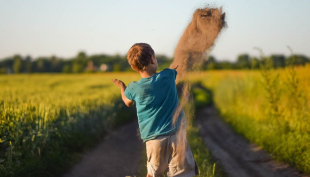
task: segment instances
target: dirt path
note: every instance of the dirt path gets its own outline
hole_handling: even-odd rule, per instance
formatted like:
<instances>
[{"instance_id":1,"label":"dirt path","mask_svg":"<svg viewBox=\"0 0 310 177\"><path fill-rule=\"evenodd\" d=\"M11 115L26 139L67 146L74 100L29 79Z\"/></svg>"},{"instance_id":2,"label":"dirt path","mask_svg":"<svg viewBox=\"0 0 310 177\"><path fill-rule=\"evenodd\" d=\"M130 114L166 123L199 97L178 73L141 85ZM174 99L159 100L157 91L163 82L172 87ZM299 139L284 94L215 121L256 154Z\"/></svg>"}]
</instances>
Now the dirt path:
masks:
<instances>
[{"instance_id":1,"label":"dirt path","mask_svg":"<svg viewBox=\"0 0 310 177\"><path fill-rule=\"evenodd\" d=\"M238 135L227 125L222 121L220 119L214 107L209 107L204 109L197 114L197 123L201 134L204 141L207 145L212 154L218 162L223 168L223 170L227 173L229 177L302 177L310 177L308 176L302 175L296 170L292 168L287 165L278 163L272 160L268 154L255 145L250 143L245 139L239 135Z\"/></svg>"},{"instance_id":2,"label":"dirt path","mask_svg":"<svg viewBox=\"0 0 310 177\"><path fill-rule=\"evenodd\" d=\"M298 171L284 164L278 163L272 160L268 154L255 145L250 143L245 139L236 133L219 118L214 107L208 107L197 113L197 123L204 141L214 157L223 168L229 177L310 177L305 175L301 175ZM134 121L126 125L109 134L98 146L84 154L80 163L76 165L70 172L63 175L63 177L121 177L139 175L139 171L144 145L137 135L137 121Z\"/></svg>"},{"instance_id":3,"label":"dirt path","mask_svg":"<svg viewBox=\"0 0 310 177\"><path fill-rule=\"evenodd\" d=\"M102 142L96 147L88 152L86 152L79 164L75 165L73 169L68 173L63 175L63 177L118 177L133 176L139 174L140 163L140 159L142 156L143 149L144 147L142 142L137 135L137 127L138 129L137 120L133 121L133 122L123 126L115 131L106 136Z\"/></svg>"}]
</instances>

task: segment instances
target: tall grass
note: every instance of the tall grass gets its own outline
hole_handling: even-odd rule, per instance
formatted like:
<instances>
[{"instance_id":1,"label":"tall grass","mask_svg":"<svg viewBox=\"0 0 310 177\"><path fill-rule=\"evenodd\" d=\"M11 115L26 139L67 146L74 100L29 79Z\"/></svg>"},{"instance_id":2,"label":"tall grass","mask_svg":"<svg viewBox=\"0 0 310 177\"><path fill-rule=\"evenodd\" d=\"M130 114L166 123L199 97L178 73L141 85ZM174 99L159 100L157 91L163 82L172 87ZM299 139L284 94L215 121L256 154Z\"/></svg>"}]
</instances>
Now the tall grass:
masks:
<instances>
[{"instance_id":1,"label":"tall grass","mask_svg":"<svg viewBox=\"0 0 310 177\"><path fill-rule=\"evenodd\" d=\"M273 70L268 68L264 68L260 71L215 71L193 75L192 77L197 80L202 80L204 85L212 90L214 94L214 101L225 121L229 123L238 133L242 134L251 141L261 146L272 154L274 158L288 163L307 174L310 174L310 105L308 101L310 97L310 65Z\"/></svg>"},{"instance_id":2,"label":"tall grass","mask_svg":"<svg viewBox=\"0 0 310 177\"><path fill-rule=\"evenodd\" d=\"M116 77L124 80L125 82L136 77L136 74L129 74L125 76L120 74L106 74L104 75L26 75L0 76L0 176L59 176L77 156L70 158L75 152L79 152L95 143L103 134L112 128L134 118L134 114L130 114L130 110L126 110L128 116L124 116L116 113L125 108L124 104L119 101L119 90L115 88L111 81L112 78Z\"/></svg>"}]
</instances>

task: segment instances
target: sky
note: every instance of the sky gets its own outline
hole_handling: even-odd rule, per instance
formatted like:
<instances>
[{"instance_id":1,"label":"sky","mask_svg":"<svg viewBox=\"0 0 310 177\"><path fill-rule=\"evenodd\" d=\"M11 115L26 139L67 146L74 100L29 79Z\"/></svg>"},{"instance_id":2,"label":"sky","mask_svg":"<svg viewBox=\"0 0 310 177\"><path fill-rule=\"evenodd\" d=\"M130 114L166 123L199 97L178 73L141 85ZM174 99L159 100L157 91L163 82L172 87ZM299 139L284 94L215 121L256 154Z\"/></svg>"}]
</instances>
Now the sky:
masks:
<instances>
[{"instance_id":1,"label":"sky","mask_svg":"<svg viewBox=\"0 0 310 177\"><path fill-rule=\"evenodd\" d=\"M302 54L310 57L310 22L310 0L224 0L212 1L190 0L158 0L154 1L146 0L69 0L65 1L55 0L46 1L38 0L0 0L0 59L19 54L23 56L29 55L33 58L54 55L63 58L75 57L79 51L84 51L88 55L100 54L125 55L130 47L136 42L145 42L150 44L157 54L163 54L172 57L178 41L189 22L195 9L207 6L214 7L222 6L225 13L228 27L223 30L219 36L211 54L219 61L227 60L234 61L238 55L247 53L253 56L259 56L258 51L252 48L260 47L266 55L275 54L290 55L287 45L291 47L296 54Z\"/></svg>"}]
</instances>

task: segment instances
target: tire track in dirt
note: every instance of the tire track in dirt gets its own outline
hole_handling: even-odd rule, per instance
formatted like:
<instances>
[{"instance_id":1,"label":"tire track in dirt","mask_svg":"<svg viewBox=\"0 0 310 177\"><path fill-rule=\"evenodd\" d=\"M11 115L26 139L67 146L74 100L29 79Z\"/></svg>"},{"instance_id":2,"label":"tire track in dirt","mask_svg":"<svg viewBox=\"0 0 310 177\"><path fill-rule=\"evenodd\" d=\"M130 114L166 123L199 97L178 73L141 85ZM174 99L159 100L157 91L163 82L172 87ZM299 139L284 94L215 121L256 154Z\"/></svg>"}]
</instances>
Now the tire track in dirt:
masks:
<instances>
[{"instance_id":1,"label":"tire track in dirt","mask_svg":"<svg viewBox=\"0 0 310 177\"><path fill-rule=\"evenodd\" d=\"M116 177L133 176L139 174L140 162L142 157L143 149L143 143L137 135L137 131L138 125L136 120L119 128L105 137L99 145L93 149L85 153L82 158L81 161L72 168L71 171L63 175L63 177Z\"/></svg>"},{"instance_id":2,"label":"tire track in dirt","mask_svg":"<svg viewBox=\"0 0 310 177\"><path fill-rule=\"evenodd\" d=\"M276 162L270 158L270 155L263 150L257 146L249 142L241 136L236 134L231 128L220 119L218 115L214 106L210 106L201 110L197 114L197 122L201 136L214 157L222 167L229 177L310 177L302 174L297 171L297 170L290 167L286 164Z\"/></svg>"}]
</instances>

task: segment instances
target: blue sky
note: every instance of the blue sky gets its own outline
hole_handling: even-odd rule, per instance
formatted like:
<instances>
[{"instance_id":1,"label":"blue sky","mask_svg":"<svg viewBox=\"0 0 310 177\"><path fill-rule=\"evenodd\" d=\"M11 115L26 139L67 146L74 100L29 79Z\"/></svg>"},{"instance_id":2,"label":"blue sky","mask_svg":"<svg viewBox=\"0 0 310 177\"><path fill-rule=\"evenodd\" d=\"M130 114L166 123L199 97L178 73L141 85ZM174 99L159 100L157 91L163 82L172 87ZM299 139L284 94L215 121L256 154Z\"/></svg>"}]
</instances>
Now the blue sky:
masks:
<instances>
[{"instance_id":1,"label":"blue sky","mask_svg":"<svg viewBox=\"0 0 310 177\"><path fill-rule=\"evenodd\" d=\"M235 60L239 54L248 53L253 56L259 54L253 47L261 47L265 54L282 54L289 55L288 45L293 49L295 53L310 56L310 22L310 0L238 0L234 1L224 0L212 1L190 0L149 1L135 0L130 1L122 0L77 0L65 1L55 0L51 1L33 0L22 1L14 0L0 0L0 59L17 54L30 55L34 58L42 56L49 56L54 55L65 58L74 57L78 51L85 51L88 55L104 53L109 54L126 54L128 49L136 42L147 42L152 46L157 54L164 54L173 57L173 52L180 37L191 19L192 14L196 8L201 8L206 6L217 7L223 6L227 18L228 28L222 31L211 54L219 60Z\"/></svg>"}]
</instances>

